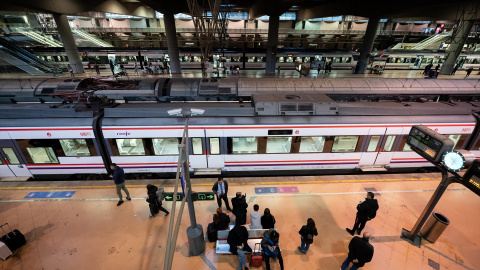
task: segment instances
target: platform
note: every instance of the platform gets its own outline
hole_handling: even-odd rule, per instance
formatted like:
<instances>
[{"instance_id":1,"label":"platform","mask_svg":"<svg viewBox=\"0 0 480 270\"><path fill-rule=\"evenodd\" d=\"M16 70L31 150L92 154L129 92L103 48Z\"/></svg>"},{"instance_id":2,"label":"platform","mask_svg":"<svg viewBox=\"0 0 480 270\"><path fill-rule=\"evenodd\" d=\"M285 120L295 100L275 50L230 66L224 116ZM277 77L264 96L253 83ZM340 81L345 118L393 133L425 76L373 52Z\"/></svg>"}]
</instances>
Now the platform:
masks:
<instances>
[{"instance_id":1,"label":"platform","mask_svg":"<svg viewBox=\"0 0 480 270\"><path fill-rule=\"evenodd\" d=\"M229 192L230 197L237 191L247 194L248 210L253 212L253 204L259 204L261 213L267 206L276 219L286 269L339 269L348 252L348 243L352 237L345 231L346 226L352 228L358 202L364 200L367 191L374 191L380 207L375 219L368 222L364 230L372 234L371 242L375 249L374 259L363 268L371 270L400 269L480 269L479 243L480 199L476 195L458 184L451 184L435 209L450 219L451 224L434 245L423 240L420 249L400 239L402 228L411 229L439 182L440 174L427 174L378 174L370 175L264 178L226 178L230 185ZM161 215L149 220L149 209L146 201L146 183L162 184L167 192L173 190L171 180L126 181L133 200L116 207L117 199L113 181L41 182L0 182L0 223L7 222L24 233L28 242L12 257L0 263L1 269L163 269L169 218ZM172 269L237 269L237 257L230 255L216 255L214 244L207 241L205 255L189 258L186 229L189 224L188 210L185 209L175 251ZM319 233L306 255L300 253L297 248L300 244L299 228L306 223L307 217L315 220ZM198 221L205 230L217 206L216 201L199 201L194 203ZM69 191L76 193L62 193L64 198L24 198L32 192L48 192ZM193 191L210 191L215 179L194 179ZM272 269L280 269L278 262L272 262ZM171 202L164 202L164 207L171 209Z\"/></svg>"}]
</instances>

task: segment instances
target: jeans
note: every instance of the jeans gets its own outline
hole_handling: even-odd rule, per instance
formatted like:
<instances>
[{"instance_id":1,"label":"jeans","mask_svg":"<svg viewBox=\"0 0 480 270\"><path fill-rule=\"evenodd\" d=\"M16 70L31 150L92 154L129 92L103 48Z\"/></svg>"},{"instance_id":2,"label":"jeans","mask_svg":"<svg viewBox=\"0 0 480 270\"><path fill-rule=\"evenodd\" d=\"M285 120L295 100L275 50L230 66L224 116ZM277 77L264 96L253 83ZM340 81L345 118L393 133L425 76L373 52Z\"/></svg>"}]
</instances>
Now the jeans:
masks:
<instances>
[{"instance_id":1,"label":"jeans","mask_svg":"<svg viewBox=\"0 0 480 270\"><path fill-rule=\"evenodd\" d=\"M284 270L284 266L283 259L281 253L281 251L279 251L277 258L278 258L281 270ZM270 266L270 257L269 257L265 255L263 255L264 257L265 262L266 266L266 270L270 270L271 269Z\"/></svg>"},{"instance_id":2,"label":"jeans","mask_svg":"<svg viewBox=\"0 0 480 270\"><path fill-rule=\"evenodd\" d=\"M348 257L347 257L345 261L343 263L341 267L341 270L346 270L350 263L351 262ZM350 269L351 270L357 270L358 268L357 266L353 265L352 266Z\"/></svg>"},{"instance_id":3,"label":"jeans","mask_svg":"<svg viewBox=\"0 0 480 270\"><path fill-rule=\"evenodd\" d=\"M130 197L129 192L125 185L125 181L124 183L116 185L116 189L117 193L118 196L120 201L124 200L122 199L122 195L121 190L123 189L127 196L128 199Z\"/></svg>"},{"instance_id":4,"label":"jeans","mask_svg":"<svg viewBox=\"0 0 480 270\"><path fill-rule=\"evenodd\" d=\"M310 244L305 243L305 241L303 237L301 237L301 250L306 251L304 252L308 251Z\"/></svg>"},{"instance_id":5,"label":"jeans","mask_svg":"<svg viewBox=\"0 0 480 270\"><path fill-rule=\"evenodd\" d=\"M243 249L237 249L237 255L239 264L238 269L238 270L242 270L243 267L247 267L245 255L245 253Z\"/></svg>"}]
</instances>

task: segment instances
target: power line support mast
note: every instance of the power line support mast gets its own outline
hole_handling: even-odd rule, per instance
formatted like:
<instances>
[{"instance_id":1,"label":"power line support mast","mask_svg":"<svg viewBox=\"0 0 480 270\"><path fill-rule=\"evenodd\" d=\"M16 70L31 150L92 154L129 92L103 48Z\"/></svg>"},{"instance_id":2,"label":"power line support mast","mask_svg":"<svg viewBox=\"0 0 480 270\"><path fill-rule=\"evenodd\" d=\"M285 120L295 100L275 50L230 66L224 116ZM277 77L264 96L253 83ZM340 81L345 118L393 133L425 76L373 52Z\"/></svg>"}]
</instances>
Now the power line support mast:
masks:
<instances>
[{"instance_id":1,"label":"power line support mast","mask_svg":"<svg viewBox=\"0 0 480 270\"><path fill-rule=\"evenodd\" d=\"M200 0L188 0L187 2L190 10L196 33L200 47L201 51L201 64L203 77L207 77L206 70L206 63L212 53L214 43L216 39L216 34L218 34L218 29L219 25L218 21L222 0L203 0L201 5L199 5ZM210 7L210 15L205 10L206 5ZM208 5L204 3L208 1Z\"/></svg>"}]
</instances>

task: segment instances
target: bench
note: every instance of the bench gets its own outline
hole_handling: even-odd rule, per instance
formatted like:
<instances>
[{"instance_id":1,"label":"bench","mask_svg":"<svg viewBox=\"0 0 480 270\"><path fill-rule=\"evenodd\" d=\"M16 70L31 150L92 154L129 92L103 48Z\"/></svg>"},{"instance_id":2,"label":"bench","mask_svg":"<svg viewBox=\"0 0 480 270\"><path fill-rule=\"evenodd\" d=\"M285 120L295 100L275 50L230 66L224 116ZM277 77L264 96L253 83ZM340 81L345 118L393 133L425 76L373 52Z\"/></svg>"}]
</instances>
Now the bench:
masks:
<instances>
[{"instance_id":1,"label":"bench","mask_svg":"<svg viewBox=\"0 0 480 270\"><path fill-rule=\"evenodd\" d=\"M217 236L218 240L216 242L216 254L231 254L230 250L230 246L227 242L228 236L230 230L221 230L217 232ZM248 239L247 243L253 251L255 247L255 244L260 243L265 233L269 230L267 229L250 229L252 230L247 230L248 232ZM230 225L231 227L234 225Z\"/></svg>"}]
</instances>

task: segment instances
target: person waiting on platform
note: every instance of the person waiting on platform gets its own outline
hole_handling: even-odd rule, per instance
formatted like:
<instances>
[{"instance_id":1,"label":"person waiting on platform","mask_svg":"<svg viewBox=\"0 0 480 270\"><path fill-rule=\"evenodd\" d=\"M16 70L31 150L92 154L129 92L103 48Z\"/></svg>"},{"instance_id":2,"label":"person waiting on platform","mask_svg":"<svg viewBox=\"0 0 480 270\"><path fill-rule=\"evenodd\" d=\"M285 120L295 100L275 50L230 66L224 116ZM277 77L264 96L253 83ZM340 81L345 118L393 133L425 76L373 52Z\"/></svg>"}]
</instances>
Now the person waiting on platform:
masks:
<instances>
[{"instance_id":1,"label":"person waiting on platform","mask_svg":"<svg viewBox=\"0 0 480 270\"><path fill-rule=\"evenodd\" d=\"M214 225L217 230L228 230L229 228L230 221L230 217L226 214L222 212L222 208L217 208L216 212L214 215L213 220L215 225Z\"/></svg>"},{"instance_id":2,"label":"person waiting on platform","mask_svg":"<svg viewBox=\"0 0 480 270\"><path fill-rule=\"evenodd\" d=\"M274 229L270 229L265 235L261 242L262 252L264 256L266 267L267 270L270 270L270 258L278 258L281 270L284 270L284 264L279 245L279 233Z\"/></svg>"},{"instance_id":3,"label":"person waiting on platform","mask_svg":"<svg viewBox=\"0 0 480 270\"><path fill-rule=\"evenodd\" d=\"M236 224L234 228L230 231L228 235L227 242L230 247L230 251L233 255L237 255L239 264L238 266L238 270L249 270L246 263L245 252L252 252L252 250L248 244L248 233L247 229L243 226Z\"/></svg>"},{"instance_id":4,"label":"person waiting on platform","mask_svg":"<svg viewBox=\"0 0 480 270\"><path fill-rule=\"evenodd\" d=\"M268 229L275 228L275 225L276 221L273 215L271 215L269 208L267 208L264 210L264 214L261 218L261 224L263 229Z\"/></svg>"},{"instance_id":5,"label":"person waiting on platform","mask_svg":"<svg viewBox=\"0 0 480 270\"><path fill-rule=\"evenodd\" d=\"M356 270L360 267L363 267L366 263L371 261L373 257L374 253L374 248L369 242L370 237L370 233L365 232L362 238L356 236L352 238L349 244L348 249L349 247L349 252L347 257L341 266L341 270L346 270L350 263L354 263L350 269L351 270Z\"/></svg>"},{"instance_id":6,"label":"person waiting on platform","mask_svg":"<svg viewBox=\"0 0 480 270\"><path fill-rule=\"evenodd\" d=\"M367 221L375 218L377 210L380 208L377 201L374 197L374 192L368 192L365 201L357 205L357 212L356 216L355 223L352 229L346 228L346 231L353 236L355 233L360 235Z\"/></svg>"},{"instance_id":7,"label":"person waiting on platform","mask_svg":"<svg viewBox=\"0 0 480 270\"><path fill-rule=\"evenodd\" d=\"M261 214L259 211L258 213L259 207L256 203L254 206L254 212L251 212L250 217L250 229L263 229L261 223Z\"/></svg>"},{"instance_id":8,"label":"person waiting on platform","mask_svg":"<svg viewBox=\"0 0 480 270\"><path fill-rule=\"evenodd\" d=\"M231 212L236 216L235 225L242 225L246 224L246 220L248 204L246 202L245 195L242 195L241 192L236 192L236 197L231 199L233 211Z\"/></svg>"}]
</instances>

